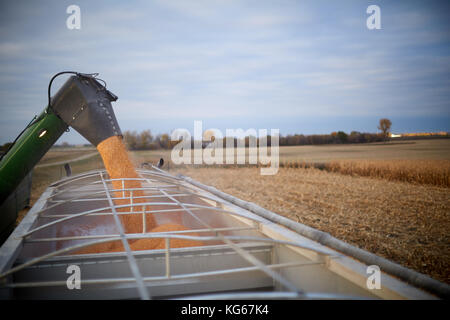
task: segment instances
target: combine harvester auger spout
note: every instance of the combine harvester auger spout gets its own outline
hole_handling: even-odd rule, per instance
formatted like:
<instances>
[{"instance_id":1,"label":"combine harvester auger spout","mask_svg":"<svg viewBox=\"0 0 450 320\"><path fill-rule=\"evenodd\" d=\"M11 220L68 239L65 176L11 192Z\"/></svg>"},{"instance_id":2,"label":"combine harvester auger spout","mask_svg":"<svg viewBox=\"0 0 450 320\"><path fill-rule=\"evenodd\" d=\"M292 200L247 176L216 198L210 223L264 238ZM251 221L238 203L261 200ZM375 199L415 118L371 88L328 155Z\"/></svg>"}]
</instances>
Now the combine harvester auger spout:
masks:
<instances>
[{"instance_id":1,"label":"combine harvester auger spout","mask_svg":"<svg viewBox=\"0 0 450 320\"><path fill-rule=\"evenodd\" d=\"M13 228L17 213L21 208L17 200L22 198L24 192L29 194L30 182L27 191L20 187L23 180L31 181L30 174L34 167L70 125L95 146L107 138L114 135L122 135L110 102L117 100L117 96L106 89L105 84L99 82L95 74L86 74L69 71L57 73L51 80L48 89L49 104L40 115L33 118L7 151L1 158L0 163L0 244L4 241ZM56 93L54 97L50 98L51 84L56 77L63 74L73 74Z\"/></svg>"}]
</instances>

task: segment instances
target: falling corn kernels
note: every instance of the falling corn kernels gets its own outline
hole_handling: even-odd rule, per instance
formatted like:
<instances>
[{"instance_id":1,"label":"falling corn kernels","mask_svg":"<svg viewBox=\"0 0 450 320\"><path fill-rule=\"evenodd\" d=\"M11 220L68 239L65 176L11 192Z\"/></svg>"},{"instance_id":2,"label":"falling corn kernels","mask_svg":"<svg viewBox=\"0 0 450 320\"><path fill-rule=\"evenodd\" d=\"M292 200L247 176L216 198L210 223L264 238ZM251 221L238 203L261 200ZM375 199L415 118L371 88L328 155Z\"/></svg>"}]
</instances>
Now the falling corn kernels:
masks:
<instances>
[{"instance_id":1,"label":"falling corn kernels","mask_svg":"<svg viewBox=\"0 0 450 320\"><path fill-rule=\"evenodd\" d=\"M135 180L126 180L127 178L132 179L138 179L139 177L133 166L121 137L117 136L112 136L99 143L97 148L100 153L106 169L111 179L114 190L114 203L118 212L132 212L141 212L145 211L145 206L138 204L149 202L142 190L125 190L128 189L142 189L141 181ZM145 214L145 231L142 214L138 213L120 215L121 221L126 233L142 233L143 231L156 232L181 231L190 229L180 224L163 224L158 226L152 214ZM114 252L125 251L121 240L90 246L77 251L76 254L80 254L106 252ZM164 238L130 240L129 243L131 250L140 250L161 249L165 248L166 243ZM172 239L170 242L170 248L200 246L203 242L184 239Z\"/></svg>"}]
</instances>

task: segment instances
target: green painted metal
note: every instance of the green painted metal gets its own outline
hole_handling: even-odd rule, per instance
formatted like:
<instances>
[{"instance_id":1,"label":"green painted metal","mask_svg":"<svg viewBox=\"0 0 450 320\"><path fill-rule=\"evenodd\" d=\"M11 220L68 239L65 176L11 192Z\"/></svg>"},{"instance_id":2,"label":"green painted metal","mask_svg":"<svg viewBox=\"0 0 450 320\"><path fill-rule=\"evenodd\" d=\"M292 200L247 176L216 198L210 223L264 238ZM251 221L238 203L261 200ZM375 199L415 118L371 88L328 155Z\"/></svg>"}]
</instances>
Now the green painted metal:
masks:
<instances>
[{"instance_id":1,"label":"green painted metal","mask_svg":"<svg viewBox=\"0 0 450 320\"><path fill-rule=\"evenodd\" d=\"M7 153L3 157L0 162L0 204L16 189L24 178L33 168L50 148L67 129L68 125L48 109L45 109L35 120L31 122Z\"/></svg>"},{"instance_id":2,"label":"green painted metal","mask_svg":"<svg viewBox=\"0 0 450 320\"><path fill-rule=\"evenodd\" d=\"M0 240L7 234L14 222L18 211L22 209L24 201L29 195L29 190L19 187L24 178L31 173L34 167L57 140L67 129L69 125L94 145L113 135L122 135L110 102L115 101L119 98L106 89L105 85L97 81L95 74L84 74L68 71L56 74L50 81L48 90L49 106L24 129L7 152L0 160ZM68 73L73 74L58 91L50 100L51 82L59 75Z\"/></svg>"}]
</instances>

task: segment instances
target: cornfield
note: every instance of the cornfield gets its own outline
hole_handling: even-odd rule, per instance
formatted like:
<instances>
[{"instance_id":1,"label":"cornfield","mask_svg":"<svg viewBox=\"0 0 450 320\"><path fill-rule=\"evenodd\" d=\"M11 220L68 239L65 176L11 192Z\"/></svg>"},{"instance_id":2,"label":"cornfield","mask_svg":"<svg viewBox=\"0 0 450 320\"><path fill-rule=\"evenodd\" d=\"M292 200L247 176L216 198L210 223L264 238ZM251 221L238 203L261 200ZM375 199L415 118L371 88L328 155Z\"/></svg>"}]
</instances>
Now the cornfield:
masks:
<instances>
[{"instance_id":1,"label":"cornfield","mask_svg":"<svg viewBox=\"0 0 450 320\"><path fill-rule=\"evenodd\" d=\"M257 167L221 168L208 167L198 168L176 168L171 173L181 173L247 201L250 201L293 220L329 233L335 237L403 265L450 284L450 257L449 253L450 207L450 189L426 184L408 183L368 177L354 176L312 168L298 169L294 166L308 166L301 162L289 162L295 168L281 168L277 174L272 176L262 176Z\"/></svg>"},{"instance_id":2,"label":"cornfield","mask_svg":"<svg viewBox=\"0 0 450 320\"><path fill-rule=\"evenodd\" d=\"M394 181L399 181L411 183L432 185L444 187L450 187L450 160L342 160L340 161L335 161L325 164L325 168L327 171L356 176L362 176L378 178Z\"/></svg>"}]
</instances>

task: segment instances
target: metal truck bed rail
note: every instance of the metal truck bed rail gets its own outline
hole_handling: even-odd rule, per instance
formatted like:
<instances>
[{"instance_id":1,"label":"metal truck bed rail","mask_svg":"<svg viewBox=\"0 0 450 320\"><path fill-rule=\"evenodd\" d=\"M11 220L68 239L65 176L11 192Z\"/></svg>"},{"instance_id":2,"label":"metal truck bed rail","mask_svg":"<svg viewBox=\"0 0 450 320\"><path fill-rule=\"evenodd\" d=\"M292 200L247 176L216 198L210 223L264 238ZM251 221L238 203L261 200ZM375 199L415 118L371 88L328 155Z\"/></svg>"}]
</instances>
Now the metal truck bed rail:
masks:
<instances>
[{"instance_id":1,"label":"metal truck bed rail","mask_svg":"<svg viewBox=\"0 0 450 320\"><path fill-rule=\"evenodd\" d=\"M106 171L94 171L64 179L51 185L0 249L0 298L7 299L137 299L187 298L302 299L393 298L432 299L436 297L382 273L382 290L368 290L366 266L354 259L271 222L260 216L154 167L152 170L137 170L147 202L138 202L146 209L134 212L132 189L114 189ZM119 218L123 214L143 215L152 214L159 224L180 220L190 230L163 232L147 232L144 222L142 233L126 234ZM125 251L91 254L73 254L80 248L113 240L122 241ZM145 238L165 238L165 249L132 251L127 241ZM77 265L81 271L81 289L69 289L67 285L67 267ZM171 248L170 239L200 240L203 246ZM78 229L102 220L101 226L81 234L73 234ZM126 205L115 205L114 199L123 199L126 191L130 191L131 203ZM130 207L129 213L117 210L124 207Z\"/></svg>"}]
</instances>

